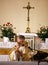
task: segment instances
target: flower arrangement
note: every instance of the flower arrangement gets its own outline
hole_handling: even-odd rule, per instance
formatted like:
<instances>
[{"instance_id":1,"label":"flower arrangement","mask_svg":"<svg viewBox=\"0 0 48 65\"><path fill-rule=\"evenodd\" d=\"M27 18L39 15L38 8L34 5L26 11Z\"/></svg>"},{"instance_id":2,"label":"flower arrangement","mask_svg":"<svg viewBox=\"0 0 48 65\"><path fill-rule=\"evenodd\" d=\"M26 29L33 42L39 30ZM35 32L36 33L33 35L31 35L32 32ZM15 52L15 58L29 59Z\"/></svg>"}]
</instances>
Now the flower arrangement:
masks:
<instances>
[{"instance_id":1,"label":"flower arrangement","mask_svg":"<svg viewBox=\"0 0 48 65\"><path fill-rule=\"evenodd\" d=\"M45 38L48 38L48 26L42 26L44 27L40 27L40 29L37 33L37 34L39 38L43 38L41 39L45 41Z\"/></svg>"},{"instance_id":2,"label":"flower arrangement","mask_svg":"<svg viewBox=\"0 0 48 65\"><path fill-rule=\"evenodd\" d=\"M10 41L12 41L14 37L15 33L13 31L13 25L9 22L5 23L7 24L0 25L0 29L2 33L2 36L0 37L8 37Z\"/></svg>"}]
</instances>

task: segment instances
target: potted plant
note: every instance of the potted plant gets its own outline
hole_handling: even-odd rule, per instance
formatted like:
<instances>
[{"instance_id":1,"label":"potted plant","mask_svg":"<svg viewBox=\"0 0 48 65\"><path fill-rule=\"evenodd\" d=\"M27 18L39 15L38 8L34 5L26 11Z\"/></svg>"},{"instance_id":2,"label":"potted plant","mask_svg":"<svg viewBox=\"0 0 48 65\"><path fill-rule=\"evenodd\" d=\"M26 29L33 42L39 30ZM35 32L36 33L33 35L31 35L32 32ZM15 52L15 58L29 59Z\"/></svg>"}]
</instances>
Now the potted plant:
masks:
<instances>
[{"instance_id":1,"label":"potted plant","mask_svg":"<svg viewBox=\"0 0 48 65\"><path fill-rule=\"evenodd\" d=\"M13 40L15 34L13 30L13 25L9 22L5 23L7 24L0 25L0 29L2 34L1 38L6 37L8 37L10 41L14 41Z\"/></svg>"},{"instance_id":2,"label":"potted plant","mask_svg":"<svg viewBox=\"0 0 48 65\"><path fill-rule=\"evenodd\" d=\"M41 37L44 42L46 37L47 39L48 37L48 26L44 26L40 27L39 32L38 30L37 34L40 39Z\"/></svg>"}]
</instances>

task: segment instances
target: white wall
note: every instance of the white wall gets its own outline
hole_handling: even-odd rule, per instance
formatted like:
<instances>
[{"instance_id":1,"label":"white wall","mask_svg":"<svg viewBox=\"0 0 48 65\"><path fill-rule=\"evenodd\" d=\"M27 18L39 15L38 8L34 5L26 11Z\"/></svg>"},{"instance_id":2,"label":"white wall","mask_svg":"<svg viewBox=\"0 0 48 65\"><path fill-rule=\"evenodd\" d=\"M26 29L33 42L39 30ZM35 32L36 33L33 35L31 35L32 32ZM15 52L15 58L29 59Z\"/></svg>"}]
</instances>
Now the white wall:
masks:
<instances>
[{"instance_id":1,"label":"white wall","mask_svg":"<svg viewBox=\"0 0 48 65\"><path fill-rule=\"evenodd\" d=\"M37 30L38 28L39 30L39 27L44 25L48 25L48 0L0 0L0 24L2 24L6 22L11 22L12 23L14 27L16 27L15 33L16 32L25 32L27 25L27 10L22 8L25 6L27 6L28 1L30 1L30 5L35 7L35 9L31 9L30 12L30 24L31 32L36 32Z\"/></svg>"}]
</instances>

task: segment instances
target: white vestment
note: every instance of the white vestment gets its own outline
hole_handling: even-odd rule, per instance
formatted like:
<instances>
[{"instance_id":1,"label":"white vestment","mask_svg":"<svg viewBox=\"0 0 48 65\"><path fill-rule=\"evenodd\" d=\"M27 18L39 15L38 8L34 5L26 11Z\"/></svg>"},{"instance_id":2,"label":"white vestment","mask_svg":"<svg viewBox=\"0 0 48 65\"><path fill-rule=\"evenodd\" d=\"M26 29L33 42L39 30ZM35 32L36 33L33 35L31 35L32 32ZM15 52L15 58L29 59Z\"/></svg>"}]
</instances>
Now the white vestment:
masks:
<instances>
[{"instance_id":1,"label":"white vestment","mask_svg":"<svg viewBox=\"0 0 48 65\"><path fill-rule=\"evenodd\" d=\"M23 53L24 55L25 53L25 46L20 46L19 51ZM14 58L12 59L17 61L17 56L15 51L17 50L15 50L12 52L14 57L12 57ZM15 46L19 46L18 45L17 41Z\"/></svg>"}]
</instances>

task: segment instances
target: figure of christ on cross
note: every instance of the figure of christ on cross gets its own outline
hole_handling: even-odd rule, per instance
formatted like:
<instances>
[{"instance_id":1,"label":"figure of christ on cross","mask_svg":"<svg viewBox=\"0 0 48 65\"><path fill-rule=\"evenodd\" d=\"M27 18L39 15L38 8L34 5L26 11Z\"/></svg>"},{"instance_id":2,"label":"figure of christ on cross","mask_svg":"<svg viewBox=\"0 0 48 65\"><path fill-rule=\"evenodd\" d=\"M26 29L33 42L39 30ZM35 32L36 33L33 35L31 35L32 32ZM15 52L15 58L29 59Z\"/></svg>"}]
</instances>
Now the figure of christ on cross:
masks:
<instances>
[{"instance_id":1,"label":"figure of christ on cross","mask_svg":"<svg viewBox=\"0 0 48 65\"><path fill-rule=\"evenodd\" d=\"M29 17L29 13L30 9L34 9L35 8L30 6L30 2L29 1L27 7L22 7L25 8L28 10L28 14L27 21L28 21L27 26L28 24L26 32L29 33L30 33L29 22L30 21Z\"/></svg>"}]
</instances>

